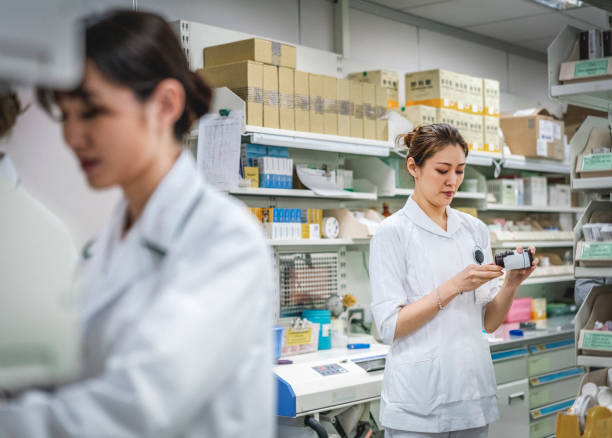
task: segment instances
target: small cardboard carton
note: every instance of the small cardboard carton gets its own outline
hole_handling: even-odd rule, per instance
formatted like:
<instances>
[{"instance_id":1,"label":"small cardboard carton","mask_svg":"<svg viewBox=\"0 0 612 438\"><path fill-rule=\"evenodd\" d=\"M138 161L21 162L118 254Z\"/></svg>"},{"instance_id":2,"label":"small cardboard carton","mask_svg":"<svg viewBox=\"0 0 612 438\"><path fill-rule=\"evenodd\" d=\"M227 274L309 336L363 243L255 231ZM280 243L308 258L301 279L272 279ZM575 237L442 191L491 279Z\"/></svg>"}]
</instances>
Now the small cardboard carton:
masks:
<instances>
[{"instance_id":1,"label":"small cardboard carton","mask_svg":"<svg viewBox=\"0 0 612 438\"><path fill-rule=\"evenodd\" d=\"M345 136L351 136L351 111L350 88L350 81L347 79L337 79L337 98L338 120L338 135Z\"/></svg>"},{"instance_id":2,"label":"small cardboard carton","mask_svg":"<svg viewBox=\"0 0 612 438\"><path fill-rule=\"evenodd\" d=\"M399 82L399 76L397 72L388 70L376 70L372 71L366 71L351 73L347 76L348 79L373 84L390 89L398 90Z\"/></svg>"},{"instance_id":3,"label":"small cardboard carton","mask_svg":"<svg viewBox=\"0 0 612 438\"><path fill-rule=\"evenodd\" d=\"M309 82L310 110L310 132L317 133L325 133L324 120L324 105L323 92L324 88L323 83L323 77L320 75L312 74L308 74Z\"/></svg>"},{"instance_id":4,"label":"small cardboard carton","mask_svg":"<svg viewBox=\"0 0 612 438\"><path fill-rule=\"evenodd\" d=\"M280 129L293 130L295 129L295 119L294 104L295 100L294 91L294 70L286 67L278 67L279 111L279 121Z\"/></svg>"},{"instance_id":5,"label":"small cardboard carton","mask_svg":"<svg viewBox=\"0 0 612 438\"><path fill-rule=\"evenodd\" d=\"M310 104L309 81L309 74L301 71L295 70L294 75L294 98L295 130L299 131L308 132L310 131Z\"/></svg>"},{"instance_id":6,"label":"small cardboard carton","mask_svg":"<svg viewBox=\"0 0 612 438\"><path fill-rule=\"evenodd\" d=\"M376 98L375 85L370 83L362 83L363 103L363 124L364 138L371 139L376 139Z\"/></svg>"},{"instance_id":7,"label":"small cardboard carton","mask_svg":"<svg viewBox=\"0 0 612 438\"><path fill-rule=\"evenodd\" d=\"M263 122L265 127L274 128L279 129L279 89L278 70L277 66L264 64L263 67Z\"/></svg>"},{"instance_id":8,"label":"small cardboard carton","mask_svg":"<svg viewBox=\"0 0 612 438\"><path fill-rule=\"evenodd\" d=\"M337 78L329 76L322 76L323 82L323 95L324 117L324 132L327 134L338 135L338 108L337 99L338 91Z\"/></svg>"},{"instance_id":9,"label":"small cardboard carton","mask_svg":"<svg viewBox=\"0 0 612 438\"><path fill-rule=\"evenodd\" d=\"M350 136L355 137L363 138L364 134L363 101L363 96L362 83L357 81L350 81L350 96L351 108L350 131Z\"/></svg>"},{"instance_id":10,"label":"small cardboard carton","mask_svg":"<svg viewBox=\"0 0 612 438\"><path fill-rule=\"evenodd\" d=\"M386 113L387 113L385 88L377 85L375 86L376 108L375 106L376 123L376 139L385 141L389 141L388 126L388 121Z\"/></svg>"},{"instance_id":11,"label":"small cardboard carton","mask_svg":"<svg viewBox=\"0 0 612 438\"><path fill-rule=\"evenodd\" d=\"M505 114L501 115L500 125L505 137L506 142L510 148L512 153L533 158L546 158L560 160L564 160L565 156L565 148L563 136L564 130L563 122L555 120L544 108L534 108L532 109L520 110L513 113Z\"/></svg>"},{"instance_id":12,"label":"small cardboard carton","mask_svg":"<svg viewBox=\"0 0 612 438\"><path fill-rule=\"evenodd\" d=\"M296 69L296 47L272 41L259 38L252 38L243 40L204 48L204 64L205 68L226 64L249 60L260 62L268 64Z\"/></svg>"},{"instance_id":13,"label":"small cardboard carton","mask_svg":"<svg viewBox=\"0 0 612 438\"><path fill-rule=\"evenodd\" d=\"M500 83L498 80L483 78L483 89L484 111L484 116L495 117L500 117Z\"/></svg>"}]
</instances>

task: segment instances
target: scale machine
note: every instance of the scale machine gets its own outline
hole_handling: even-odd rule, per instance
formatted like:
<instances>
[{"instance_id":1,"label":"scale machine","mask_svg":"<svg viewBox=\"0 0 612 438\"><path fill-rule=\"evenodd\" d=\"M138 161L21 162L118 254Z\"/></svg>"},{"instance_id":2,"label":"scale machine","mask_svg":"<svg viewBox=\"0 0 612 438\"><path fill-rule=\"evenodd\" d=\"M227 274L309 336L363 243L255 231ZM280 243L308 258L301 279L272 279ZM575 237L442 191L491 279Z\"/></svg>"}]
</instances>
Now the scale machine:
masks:
<instances>
[{"instance_id":1,"label":"scale machine","mask_svg":"<svg viewBox=\"0 0 612 438\"><path fill-rule=\"evenodd\" d=\"M369 348L351 350L345 347L281 357L283 363L274 367L278 390L278 437L285 438L319 437L360 438L377 436L378 407L388 346L378 343L369 335L349 337L349 342L370 344ZM332 292L337 294L342 277L342 251L335 253L319 254L320 258L313 254L307 257L301 254L281 255L277 260L279 271L279 303L281 317L306 308L321 307ZM308 281L316 276L317 282ZM322 285L321 278L328 278ZM298 284L295 279L301 279Z\"/></svg>"}]
</instances>

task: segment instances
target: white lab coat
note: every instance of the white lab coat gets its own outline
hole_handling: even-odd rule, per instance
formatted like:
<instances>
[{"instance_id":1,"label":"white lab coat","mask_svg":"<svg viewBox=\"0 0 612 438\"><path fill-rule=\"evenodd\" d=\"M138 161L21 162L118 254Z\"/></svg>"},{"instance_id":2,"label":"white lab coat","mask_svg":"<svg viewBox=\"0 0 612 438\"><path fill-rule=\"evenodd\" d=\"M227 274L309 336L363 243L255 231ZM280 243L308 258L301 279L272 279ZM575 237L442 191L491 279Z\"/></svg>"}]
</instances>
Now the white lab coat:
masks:
<instances>
[{"instance_id":1,"label":"white lab coat","mask_svg":"<svg viewBox=\"0 0 612 438\"><path fill-rule=\"evenodd\" d=\"M111 223L85 252L78 283L82 291L83 351L83 370L79 380L54 392L31 391L16 400L0 404L0 436L4 438L97 437L209 437L213 438L272 437L274 433L274 398L272 330L273 310L272 264L262 232L244 206L204 185L190 153L184 152L150 198L142 215L124 238L120 239L126 206L123 201L115 211Z\"/></svg>"},{"instance_id":2,"label":"white lab coat","mask_svg":"<svg viewBox=\"0 0 612 438\"><path fill-rule=\"evenodd\" d=\"M453 300L429 322L411 334L397 340L393 340L398 314L402 306L418 300L461 271L468 265L474 263L473 252L476 245L483 249L486 264L492 260L489 236L486 226L478 219L447 206L447 232L435 224L410 197L404 208L383 221L371 243L370 260L370 274L372 289L372 311L380 334L385 343L392 344L387 360L382 389L380 418L383 426L400 431L439 433L481 427L498 419L495 379L488 342L483 333L483 305L475 302L474 292L464 293ZM492 298L498 291L497 280L485 285L485 294Z\"/></svg>"}]
</instances>

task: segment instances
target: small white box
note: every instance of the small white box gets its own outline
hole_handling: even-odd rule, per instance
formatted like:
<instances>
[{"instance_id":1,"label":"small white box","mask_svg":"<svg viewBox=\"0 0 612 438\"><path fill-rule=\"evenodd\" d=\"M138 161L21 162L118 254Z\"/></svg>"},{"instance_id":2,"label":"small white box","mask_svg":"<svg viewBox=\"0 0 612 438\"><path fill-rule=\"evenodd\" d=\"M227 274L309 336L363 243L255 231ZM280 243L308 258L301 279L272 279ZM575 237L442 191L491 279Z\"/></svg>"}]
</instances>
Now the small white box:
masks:
<instances>
[{"instance_id":1,"label":"small white box","mask_svg":"<svg viewBox=\"0 0 612 438\"><path fill-rule=\"evenodd\" d=\"M547 179L544 177L529 177L524 179L524 199L526 205L537 206L547 206Z\"/></svg>"},{"instance_id":2,"label":"small white box","mask_svg":"<svg viewBox=\"0 0 612 438\"><path fill-rule=\"evenodd\" d=\"M569 185L563 184L553 184L548 187L548 202L550 206L568 207L571 206L571 190Z\"/></svg>"}]
</instances>

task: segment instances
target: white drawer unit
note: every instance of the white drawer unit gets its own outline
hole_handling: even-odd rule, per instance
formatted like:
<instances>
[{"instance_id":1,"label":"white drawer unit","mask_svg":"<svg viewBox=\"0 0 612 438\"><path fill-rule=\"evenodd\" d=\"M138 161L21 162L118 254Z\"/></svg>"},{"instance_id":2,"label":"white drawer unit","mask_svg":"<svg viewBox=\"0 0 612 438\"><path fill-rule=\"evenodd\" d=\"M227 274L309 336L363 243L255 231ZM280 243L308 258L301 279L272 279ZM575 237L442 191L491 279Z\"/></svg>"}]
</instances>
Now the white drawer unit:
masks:
<instances>
[{"instance_id":1,"label":"white drawer unit","mask_svg":"<svg viewBox=\"0 0 612 438\"><path fill-rule=\"evenodd\" d=\"M585 372L581 366L551 373L529 379L530 385L530 400L529 407L533 409L573 397L577 394L581 380Z\"/></svg>"},{"instance_id":2,"label":"white drawer unit","mask_svg":"<svg viewBox=\"0 0 612 438\"><path fill-rule=\"evenodd\" d=\"M533 377L577 366L576 365L575 342L573 338L554 341L543 344L530 345L528 348L530 355L528 359L528 366L529 376Z\"/></svg>"},{"instance_id":3,"label":"white drawer unit","mask_svg":"<svg viewBox=\"0 0 612 438\"><path fill-rule=\"evenodd\" d=\"M529 414L531 419L530 428L530 438L545 438L555 434L556 418L556 413L564 412L571 407L574 402L575 398L572 398L531 410Z\"/></svg>"},{"instance_id":4,"label":"white drawer unit","mask_svg":"<svg viewBox=\"0 0 612 438\"><path fill-rule=\"evenodd\" d=\"M529 424L527 420L529 416L529 384L527 379L500 385L497 387L498 404L500 415L500 420L490 425L489 437L497 438L512 438L527 437L529 434Z\"/></svg>"},{"instance_id":5,"label":"white drawer unit","mask_svg":"<svg viewBox=\"0 0 612 438\"><path fill-rule=\"evenodd\" d=\"M528 376L527 363L528 351L526 347L516 349L496 351L491 353L496 379L498 385L519 380L526 379Z\"/></svg>"}]
</instances>

